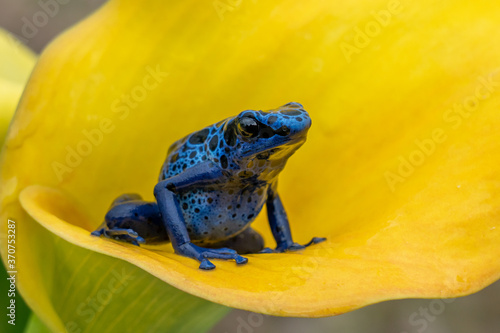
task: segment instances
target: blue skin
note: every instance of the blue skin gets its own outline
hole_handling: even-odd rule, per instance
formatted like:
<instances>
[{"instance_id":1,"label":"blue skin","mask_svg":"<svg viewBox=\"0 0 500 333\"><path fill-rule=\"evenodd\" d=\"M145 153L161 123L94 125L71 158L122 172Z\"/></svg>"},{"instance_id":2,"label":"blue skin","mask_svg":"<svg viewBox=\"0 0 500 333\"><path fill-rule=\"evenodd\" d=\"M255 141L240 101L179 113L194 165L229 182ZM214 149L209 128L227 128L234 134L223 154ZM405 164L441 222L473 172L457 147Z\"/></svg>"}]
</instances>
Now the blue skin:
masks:
<instances>
[{"instance_id":1,"label":"blue skin","mask_svg":"<svg viewBox=\"0 0 500 333\"><path fill-rule=\"evenodd\" d=\"M306 140L307 133L311 125L311 119L300 103L291 102L277 109L266 111L248 110L191 134L171 145L154 192L156 202L145 202L138 194L124 194L115 200L105 217L105 222L91 235L104 236L138 245L142 243L152 244L170 241L176 253L199 260L201 269L212 269L216 266L207 259L233 259L239 264L244 264L249 260L237 254L264 252L281 252L301 249L326 239L316 237L304 245L296 244L292 238L287 216L277 191L278 175L283 169L288 159ZM274 250L264 247L263 238L250 226L265 204L267 205L268 218L277 246Z\"/></svg>"}]
</instances>

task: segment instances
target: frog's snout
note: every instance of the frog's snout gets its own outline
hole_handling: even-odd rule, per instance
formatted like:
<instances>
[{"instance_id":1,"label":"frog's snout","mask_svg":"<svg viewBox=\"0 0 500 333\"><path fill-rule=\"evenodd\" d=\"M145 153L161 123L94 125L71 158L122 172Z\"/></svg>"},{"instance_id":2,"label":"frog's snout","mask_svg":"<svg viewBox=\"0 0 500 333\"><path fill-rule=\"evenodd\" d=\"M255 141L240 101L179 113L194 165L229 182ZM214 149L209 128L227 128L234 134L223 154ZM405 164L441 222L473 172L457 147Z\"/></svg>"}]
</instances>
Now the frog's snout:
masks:
<instances>
[{"instance_id":1,"label":"frog's snout","mask_svg":"<svg viewBox=\"0 0 500 333\"><path fill-rule=\"evenodd\" d=\"M291 102L283 106L279 112L284 118L283 127L287 127L289 132L288 135L291 137L299 137L306 136L308 131L312 124L312 121L308 113L301 104L295 102Z\"/></svg>"}]
</instances>

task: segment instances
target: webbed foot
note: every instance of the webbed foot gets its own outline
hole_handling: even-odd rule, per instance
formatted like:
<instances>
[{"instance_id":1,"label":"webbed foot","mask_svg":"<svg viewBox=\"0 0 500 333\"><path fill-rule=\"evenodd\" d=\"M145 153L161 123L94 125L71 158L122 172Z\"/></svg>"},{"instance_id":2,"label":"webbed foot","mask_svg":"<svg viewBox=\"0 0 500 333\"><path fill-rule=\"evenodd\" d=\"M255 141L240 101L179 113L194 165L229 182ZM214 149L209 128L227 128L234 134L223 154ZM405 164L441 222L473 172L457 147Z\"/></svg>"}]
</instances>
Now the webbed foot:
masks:
<instances>
[{"instance_id":1,"label":"webbed foot","mask_svg":"<svg viewBox=\"0 0 500 333\"><path fill-rule=\"evenodd\" d=\"M323 237L313 237L308 243L304 244L304 247L307 247L314 244L318 244L319 243L327 240L327 238Z\"/></svg>"},{"instance_id":2,"label":"webbed foot","mask_svg":"<svg viewBox=\"0 0 500 333\"><path fill-rule=\"evenodd\" d=\"M322 242L326 240L326 238L322 237L313 237L312 240L307 243L303 245L293 242L280 244L274 250L268 247L265 248L261 251L258 253L282 253L286 251L295 251L303 249L311 245L316 244Z\"/></svg>"},{"instance_id":3,"label":"webbed foot","mask_svg":"<svg viewBox=\"0 0 500 333\"><path fill-rule=\"evenodd\" d=\"M209 270L214 269L216 266L211 262L207 259L217 259L230 260L234 259L237 264L246 264L248 261L248 259L241 256L234 250L227 248L212 249L200 247L189 242L181 245L176 249L176 253L185 256L195 259L201 262L200 263L199 269Z\"/></svg>"},{"instance_id":4,"label":"webbed foot","mask_svg":"<svg viewBox=\"0 0 500 333\"><path fill-rule=\"evenodd\" d=\"M118 228L114 229L101 228L90 233L95 236L99 236L104 235L105 237L126 242L130 243L134 245L139 246L139 244L144 244L145 242L144 238L138 235L134 230L130 229L126 229Z\"/></svg>"}]
</instances>

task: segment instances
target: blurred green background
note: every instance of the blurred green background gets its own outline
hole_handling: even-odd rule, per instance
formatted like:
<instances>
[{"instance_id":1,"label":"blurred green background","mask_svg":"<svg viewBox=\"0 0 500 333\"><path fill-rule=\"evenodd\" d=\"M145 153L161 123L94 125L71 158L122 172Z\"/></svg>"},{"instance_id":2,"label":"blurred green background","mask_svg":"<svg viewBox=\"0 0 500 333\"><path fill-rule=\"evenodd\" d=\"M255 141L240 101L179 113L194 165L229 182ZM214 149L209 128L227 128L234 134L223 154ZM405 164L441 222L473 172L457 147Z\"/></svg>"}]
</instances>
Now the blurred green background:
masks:
<instances>
[{"instance_id":1,"label":"blurred green background","mask_svg":"<svg viewBox=\"0 0 500 333\"><path fill-rule=\"evenodd\" d=\"M284 318L260 315L236 309L210 331L213 333L229 332L244 333L285 332L334 332L339 333L346 332L443 333L474 333L478 332L493 333L500 333L500 281L482 291L470 296L459 298L448 304L438 300L405 300L384 302L339 316L315 319ZM59 33L88 15L105 2L104 0L67 0L67 4L61 5L58 13L48 21L45 26L27 34L26 21L43 8L39 5L46 0L0 0L0 26L6 29L37 53ZM17 325L13 327L7 324L7 318L3 315L0 324L0 332L22 332L30 310L19 303L22 301L18 299L17 316ZM1 307L5 309L7 302L8 283L4 269L0 268Z\"/></svg>"}]
</instances>

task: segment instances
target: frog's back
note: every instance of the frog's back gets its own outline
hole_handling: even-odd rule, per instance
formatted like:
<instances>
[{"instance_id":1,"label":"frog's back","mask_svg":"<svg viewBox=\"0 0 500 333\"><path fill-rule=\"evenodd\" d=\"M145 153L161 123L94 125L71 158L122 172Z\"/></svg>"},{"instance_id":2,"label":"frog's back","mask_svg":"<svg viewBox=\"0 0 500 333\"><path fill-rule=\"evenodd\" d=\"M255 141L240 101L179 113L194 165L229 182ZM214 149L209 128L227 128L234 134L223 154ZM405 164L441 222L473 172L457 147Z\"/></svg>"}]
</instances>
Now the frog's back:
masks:
<instances>
[{"instance_id":1,"label":"frog's back","mask_svg":"<svg viewBox=\"0 0 500 333\"><path fill-rule=\"evenodd\" d=\"M159 178L160 181L176 175L184 171L189 168L206 161L209 159L215 160L214 162L218 162L215 157L214 151L222 146L220 142L223 138L223 127L225 120L204 128L185 137L173 143L169 148L166 159L162 167Z\"/></svg>"}]
</instances>

